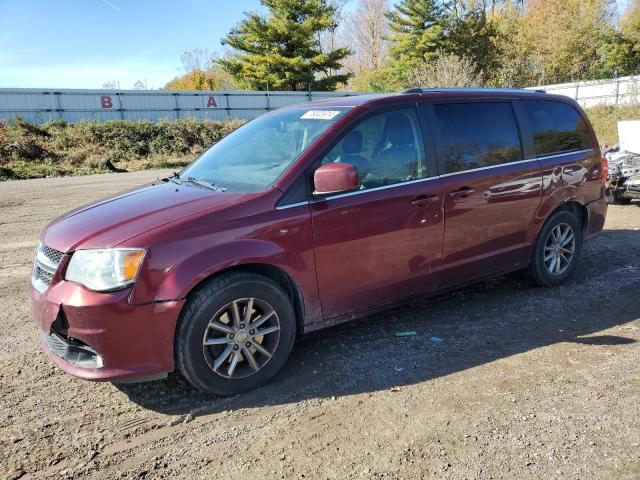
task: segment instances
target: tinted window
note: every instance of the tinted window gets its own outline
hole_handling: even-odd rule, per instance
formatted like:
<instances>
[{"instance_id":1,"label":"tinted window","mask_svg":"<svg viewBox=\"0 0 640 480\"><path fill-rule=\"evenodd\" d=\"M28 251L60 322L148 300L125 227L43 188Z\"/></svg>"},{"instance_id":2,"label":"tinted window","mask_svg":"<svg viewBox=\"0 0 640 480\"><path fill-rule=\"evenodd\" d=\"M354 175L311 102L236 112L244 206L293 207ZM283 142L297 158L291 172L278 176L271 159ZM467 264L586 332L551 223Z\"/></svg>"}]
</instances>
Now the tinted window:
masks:
<instances>
[{"instance_id":1,"label":"tinted window","mask_svg":"<svg viewBox=\"0 0 640 480\"><path fill-rule=\"evenodd\" d=\"M537 155L545 155L589 149L593 148L592 138L586 123L576 110L570 106L561 102L542 100L528 100L523 102L527 110L534 138L534 142Z\"/></svg>"},{"instance_id":2,"label":"tinted window","mask_svg":"<svg viewBox=\"0 0 640 480\"><path fill-rule=\"evenodd\" d=\"M441 138L441 152L446 164L446 172L453 172L522 160L522 154L518 131L511 105L507 103L480 103L439 104L434 107L440 130Z\"/></svg>"},{"instance_id":3,"label":"tinted window","mask_svg":"<svg viewBox=\"0 0 640 480\"><path fill-rule=\"evenodd\" d=\"M424 153L418 119L415 109L410 108L381 113L368 118L351 129L331 150L323 159L322 163L337 162L353 164L360 176L362 188L372 188L421 178L426 175Z\"/></svg>"}]
</instances>

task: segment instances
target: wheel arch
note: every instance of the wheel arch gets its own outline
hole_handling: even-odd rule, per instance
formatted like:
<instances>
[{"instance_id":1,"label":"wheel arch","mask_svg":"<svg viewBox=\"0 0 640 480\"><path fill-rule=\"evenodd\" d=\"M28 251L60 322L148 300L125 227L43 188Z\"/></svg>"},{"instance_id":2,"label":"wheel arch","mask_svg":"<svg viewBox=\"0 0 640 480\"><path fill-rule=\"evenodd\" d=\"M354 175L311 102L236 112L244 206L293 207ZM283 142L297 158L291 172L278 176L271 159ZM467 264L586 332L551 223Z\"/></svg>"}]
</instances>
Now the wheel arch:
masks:
<instances>
[{"instance_id":1,"label":"wheel arch","mask_svg":"<svg viewBox=\"0 0 640 480\"><path fill-rule=\"evenodd\" d=\"M574 188L566 188L558 190L544 200L539 207L533 219L526 242L533 247L542 229L550 217L558 211L568 211L574 214L578 219L581 225L583 237L585 236L589 220L589 212L578 190Z\"/></svg>"},{"instance_id":2,"label":"wheel arch","mask_svg":"<svg viewBox=\"0 0 640 480\"><path fill-rule=\"evenodd\" d=\"M581 226L583 238L586 234L586 230L588 223L588 217L589 213L587 207L575 200L568 200L560 205L551 212L547 218L548 219L554 214L559 211L568 211L574 214L578 220L578 221Z\"/></svg>"},{"instance_id":3,"label":"wheel arch","mask_svg":"<svg viewBox=\"0 0 640 480\"><path fill-rule=\"evenodd\" d=\"M305 316L304 311L304 297L301 289L294 279L283 269L275 265L266 263L255 262L230 266L219 269L202 278L190 288L186 295L187 300L194 295L205 285L219 276L235 272L249 272L261 275L271 280L281 288L291 301L294 309L296 324L296 334L302 334L304 329L304 320Z\"/></svg>"}]
</instances>

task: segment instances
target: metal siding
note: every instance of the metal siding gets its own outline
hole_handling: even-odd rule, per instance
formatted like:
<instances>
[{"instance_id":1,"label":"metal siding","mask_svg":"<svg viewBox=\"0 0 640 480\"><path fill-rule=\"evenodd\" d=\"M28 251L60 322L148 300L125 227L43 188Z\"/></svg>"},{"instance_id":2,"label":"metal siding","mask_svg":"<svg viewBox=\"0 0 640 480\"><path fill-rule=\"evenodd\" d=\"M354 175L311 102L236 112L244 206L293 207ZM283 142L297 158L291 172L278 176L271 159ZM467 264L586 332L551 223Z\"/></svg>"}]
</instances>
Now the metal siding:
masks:
<instances>
[{"instance_id":1,"label":"metal siding","mask_svg":"<svg viewBox=\"0 0 640 480\"><path fill-rule=\"evenodd\" d=\"M107 90L59 89L54 90L32 89L5 89L0 89L0 119L12 120L19 116L33 123L44 123L51 120L64 119L70 122L85 120L101 121L127 119L142 119L154 122L164 119L191 118L221 120L232 118L250 119L273 109L309 101L309 92L224 91L183 91L155 90L151 91L129 90ZM360 94L351 92L311 92L311 99L315 100Z\"/></svg>"}]
</instances>

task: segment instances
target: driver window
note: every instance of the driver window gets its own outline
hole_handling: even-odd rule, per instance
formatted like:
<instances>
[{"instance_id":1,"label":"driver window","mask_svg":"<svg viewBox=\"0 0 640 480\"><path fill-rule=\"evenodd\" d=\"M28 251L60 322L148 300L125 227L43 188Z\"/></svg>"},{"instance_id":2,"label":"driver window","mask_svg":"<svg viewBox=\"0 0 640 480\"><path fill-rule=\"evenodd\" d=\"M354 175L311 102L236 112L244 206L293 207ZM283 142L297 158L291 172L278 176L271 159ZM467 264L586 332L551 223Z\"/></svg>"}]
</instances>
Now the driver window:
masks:
<instances>
[{"instance_id":1,"label":"driver window","mask_svg":"<svg viewBox=\"0 0 640 480\"><path fill-rule=\"evenodd\" d=\"M424 153L418 119L415 109L409 108L377 114L368 118L350 130L331 150L323 159L322 163L338 162L351 164L356 168L360 177L362 189L372 188L400 183L425 177L426 173Z\"/></svg>"}]
</instances>

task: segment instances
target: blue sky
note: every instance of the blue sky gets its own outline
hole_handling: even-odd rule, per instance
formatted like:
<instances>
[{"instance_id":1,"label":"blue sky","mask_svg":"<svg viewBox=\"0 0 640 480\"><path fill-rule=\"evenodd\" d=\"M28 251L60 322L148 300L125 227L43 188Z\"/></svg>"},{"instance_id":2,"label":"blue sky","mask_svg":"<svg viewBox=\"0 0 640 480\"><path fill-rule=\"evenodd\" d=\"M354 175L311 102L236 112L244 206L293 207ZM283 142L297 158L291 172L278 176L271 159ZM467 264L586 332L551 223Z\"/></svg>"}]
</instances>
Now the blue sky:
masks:
<instances>
[{"instance_id":1,"label":"blue sky","mask_svg":"<svg viewBox=\"0 0 640 480\"><path fill-rule=\"evenodd\" d=\"M107 81L119 81L121 88L128 89L138 80L146 81L149 88L159 88L181 72L180 56L185 51L197 48L205 48L221 51L220 39L241 20L245 11L262 11L259 0L4 0L0 0L0 87L65 88L99 88ZM623 8L628 0L619 0L619 7Z\"/></svg>"},{"instance_id":2,"label":"blue sky","mask_svg":"<svg viewBox=\"0 0 640 480\"><path fill-rule=\"evenodd\" d=\"M195 48L207 48L221 51L220 39L243 18L243 12L262 9L257 0L0 0L0 87L100 88L107 81L118 80L122 88L131 88L137 80L146 81L149 88L159 88L181 72L180 56L183 52Z\"/></svg>"}]
</instances>

